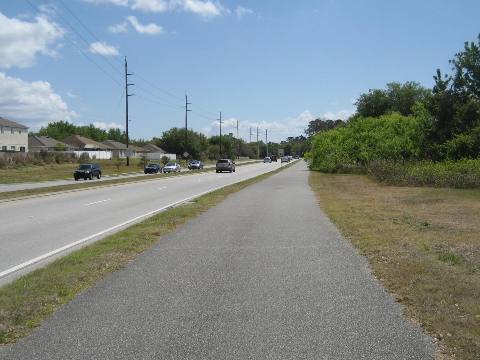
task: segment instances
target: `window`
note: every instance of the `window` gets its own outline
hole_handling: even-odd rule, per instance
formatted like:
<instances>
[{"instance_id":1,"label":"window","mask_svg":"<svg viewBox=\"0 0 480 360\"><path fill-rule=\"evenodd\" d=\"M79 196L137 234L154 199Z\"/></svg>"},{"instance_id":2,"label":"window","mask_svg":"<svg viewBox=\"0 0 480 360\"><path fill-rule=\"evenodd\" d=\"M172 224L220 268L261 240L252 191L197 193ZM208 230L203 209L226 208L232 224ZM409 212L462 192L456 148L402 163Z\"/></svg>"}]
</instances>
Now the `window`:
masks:
<instances>
[{"instance_id":1,"label":"window","mask_svg":"<svg viewBox=\"0 0 480 360\"><path fill-rule=\"evenodd\" d=\"M7 151L7 146L2 146L2 151Z\"/></svg>"},{"instance_id":2,"label":"window","mask_svg":"<svg viewBox=\"0 0 480 360\"><path fill-rule=\"evenodd\" d=\"M21 146L20 149L21 152L25 152L25 150L26 150L24 146Z\"/></svg>"}]
</instances>

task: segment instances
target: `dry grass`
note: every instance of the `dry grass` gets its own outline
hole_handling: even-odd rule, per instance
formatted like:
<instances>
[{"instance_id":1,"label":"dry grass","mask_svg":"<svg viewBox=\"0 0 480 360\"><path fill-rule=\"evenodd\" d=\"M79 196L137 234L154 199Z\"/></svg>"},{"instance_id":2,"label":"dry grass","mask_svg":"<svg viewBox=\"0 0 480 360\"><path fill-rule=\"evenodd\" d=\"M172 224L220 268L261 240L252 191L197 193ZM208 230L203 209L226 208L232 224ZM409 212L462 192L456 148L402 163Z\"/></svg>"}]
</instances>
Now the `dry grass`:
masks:
<instances>
[{"instance_id":1,"label":"dry grass","mask_svg":"<svg viewBox=\"0 0 480 360\"><path fill-rule=\"evenodd\" d=\"M311 172L310 184L318 196L321 206L346 237L368 258L375 274L405 307L406 314L417 321L438 340L445 353L457 359L480 359L480 190L443 189L387 186L380 184L363 175L336 175Z\"/></svg>"}]
</instances>

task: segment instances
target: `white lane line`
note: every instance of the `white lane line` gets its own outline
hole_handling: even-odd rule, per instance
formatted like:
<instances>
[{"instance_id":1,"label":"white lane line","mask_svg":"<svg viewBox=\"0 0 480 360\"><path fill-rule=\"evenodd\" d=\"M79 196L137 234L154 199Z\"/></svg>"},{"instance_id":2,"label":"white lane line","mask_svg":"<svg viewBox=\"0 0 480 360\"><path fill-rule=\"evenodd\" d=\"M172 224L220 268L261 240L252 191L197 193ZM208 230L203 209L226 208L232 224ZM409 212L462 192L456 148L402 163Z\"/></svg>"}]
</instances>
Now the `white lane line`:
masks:
<instances>
[{"instance_id":1,"label":"white lane line","mask_svg":"<svg viewBox=\"0 0 480 360\"><path fill-rule=\"evenodd\" d=\"M163 211L207 194L234 184L235 182L231 183L228 183L224 185L212 188L208 190L172 203L157 209L131 219L106 229L54 250L29 260L25 262L0 272L0 279L27 267L35 264L55 255L81 244L100 236L118 229L125 226L156 214ZM251 178L251 176L243 179L244 180ZM260 173L259 175L265 174L264 173ZM269 171L265 173L271 172Z\"/></svg>"},{"instance_id":2,"label":"white lane line","mask_svg":"<svg viewBox=\"0 0 480 360\"><path fill-rule=\"evenodd\" d=\"M89 206L98 204L112 200L110 199L103 199L105 200L101 200L94 202L86 204L83 205L88 206Z\"/></svg>"},{"instance_id":3,"label":"white lane line","mask_svg":"<svg viewBox=\"0 0 480 360\"><path fill-rule=\"evenodd\" d=\"M157 190L163 190L168 188L165 186L160 186L162 187L158 187Z\"/></svg>"}]
</instances>

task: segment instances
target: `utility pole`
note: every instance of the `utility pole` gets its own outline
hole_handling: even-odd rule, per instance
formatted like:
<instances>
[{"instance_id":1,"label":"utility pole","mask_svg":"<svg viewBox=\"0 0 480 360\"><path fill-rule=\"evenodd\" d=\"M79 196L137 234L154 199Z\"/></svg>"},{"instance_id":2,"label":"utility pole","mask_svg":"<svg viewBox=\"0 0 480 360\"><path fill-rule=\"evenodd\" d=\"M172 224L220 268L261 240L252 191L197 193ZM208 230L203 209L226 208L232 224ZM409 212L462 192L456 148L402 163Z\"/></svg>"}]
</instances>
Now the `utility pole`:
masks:
<instances>
[{"instance_id":1,"label":"utility pole","mask_svg":"<svg viewBox=\"0 0 480 360\"><path fill-rule=\"evenodd\" d=\"M259 129L257 126L257 159L259 159Z\"/></svg>"},{"instance_id":2,"label":"utility pole","mask_svg":"<svg viewBox=\"0 0 480 360\"><path fill-rule=\"evenodd\" d=\"M252 129L250 126L249 135L250 133L249 143L251 143L252 135Z\"/></svg>"},{"instance_id":3,"label":"utility pole","mask_svg":"<svg viewBox=\"0 0 480 360\"><path fill-rule=\"evenodd\" d=\"M265 129L266 146L266 156L269 156L268 147L268 129Z\"/></svg>"},{"instance_id":4,"label":"utility pole","mask_svg":"<svg viewBox=\"0 0 480 360\"><path fill-rule=\"evenodd\" d=\"M237 160L239 157L240 149L239 132L239 123L237 118L236 125L236 129L237 133L236 131L237 151Z\"/></svg>"},{"instance_id":5,"label":"utility pole","mask_svg":"<svg viewBox=\"0 0 480 360\"><path fill-rule=\"evenodd\" d=\"M193 110L188 109L188 105L190 105L192 104L188 102L188 97L189 96L185 95L185 137L184 154L188 153L187 152L188 140L188 112ZM186 158L188 155L184 157Z\"/></svg>"},{"instance_id":6,"label":"utility pole","mask_svg":"<svg viewBox=\"0 0 480 360\"><path fill-rule=\"evenodd\" d=\"M219 140L220 150L220 158L222 158L222 114L220 111L220 116L218 120L219 120L219 128L220 136Z\"/></svg>"},{"instance_id":7,"label":"utility pole","mask_svg":"<svg viewBox=\"0 0 480 360\"><path fill-rule=\"evenodd\" d=\"M126 100L125 106L126 104L125 111L125 117L126 139L126 153L127 157L126 158L127 160L126 165L129 166L129 112L129 103L128 101L129 97L135 95L133 94L129 94L128 90L129 86L133 86L135 84L128 83L128 76L134 75L132 73L128 73L128 66L127 59L125 56L125 102Z\"/></svg>"}]
</instances>

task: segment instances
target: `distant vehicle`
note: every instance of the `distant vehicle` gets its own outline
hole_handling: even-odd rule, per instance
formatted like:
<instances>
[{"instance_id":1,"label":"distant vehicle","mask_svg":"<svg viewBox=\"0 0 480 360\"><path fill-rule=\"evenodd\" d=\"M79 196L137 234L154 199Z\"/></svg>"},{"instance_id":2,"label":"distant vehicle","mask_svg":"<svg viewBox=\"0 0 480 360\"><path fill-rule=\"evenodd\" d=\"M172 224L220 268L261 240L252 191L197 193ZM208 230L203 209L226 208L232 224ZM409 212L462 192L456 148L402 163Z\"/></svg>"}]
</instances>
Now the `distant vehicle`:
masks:
<instances>
[{"instance_id":1,"label":"distant vehicle","mask_svg":"<svg viewBox=\"0 0 480 360\"><path fill-rule=\"evenodd\" d=\"M197 169L203 169L204 165L202 161L196 160L191 160L188 164L188 169L192 170Z\"/></svg>"},{"instance_id":2,"label":"distant vehicle","mask_svg":"<svg viewBox=\"0 0 480 360\"><path fill-rule=\"evenodd\" d=\"M289 161L290 161L294 158L290 155L287 156L288 160Z\"/></svg>"},{"instance_id":3,"label":"distant vehicle","mask_svg":"<svg viewBox=\"0 0 480 360\"><path fill-rule=\"evenodd\" d=\"M287 162L288 163L290 161L288 157L289 156L285 156L281 157L281 163Z\"/></svg>"},{"instance_id":4,"label":"distant vehicle","mask_svg":"<svg viewBox=\"0 0 480 360\"><path fill-rule=\"evenodd\" d=\"M295 155L294 154L293 159L299 159L299 155Z\"/></svg>"},{"instance_id":5,"label":"distant vehicle","mask_svg":"<svg viewBox=\"0 0 480 360\"><path fill-rule=\"evenodd\" d=\"M216 171L217 173L227 171L231 173L231 172L235 172L235 162L229 159L219 159L216 164Z\"/></svg>"},{"instance_id":6,"label":"distant vehicle","mask_svg":"<svg viewBox=\"0 0 480 360\"><path fill-rule=\"evenodd\" d=\"M277 155L271 155L270 157L272 162L277 162Z\"/></svg>"},{"instance_id":7,"label":"distant vehicle","mask_svg":"<svg viewBox=\"0 0 480 360\"><path fill-rule=\"evenodd\" d=\"M80 164L78 168L74 171L74 177L75 181L78 181L81 177L85 180L90 179L88 180L92 180L94 176L95 177L100 180L102 174L101 167L97 164L91 163L93 164Z\"/></svg>"},{"instance_id":8,"label":"distant vehicle","mask_svg":"<svg viewBox=\"0 0 480 360\"><path fill-rule=\"evenodd\" d=\"M164 166L163 171L165 173L176 172L180 172L181 170L181 166L176 162L169 162Z\"/></svg>"},{"instance_id":9,"label":"distant vehicle","mask_svg":"<svg viewBox=\"0 0 480 360\"><path fill-rule=\"evenodd\" d=\"M147 174L155 174L163 171L160 165L158 164L153 163L148 165L144 168L144 173Z\"/></svg>"},{"instance_id":10,"label":"distant vehicle","mask_svg":"<svg viewBox=\"0 0 480 360\"><path fill-rule=\"evenodd\" d=\"M264 163L271 163L272 161L271 157L265 157L263 160Z\"/></svg>"}]
</instances>

